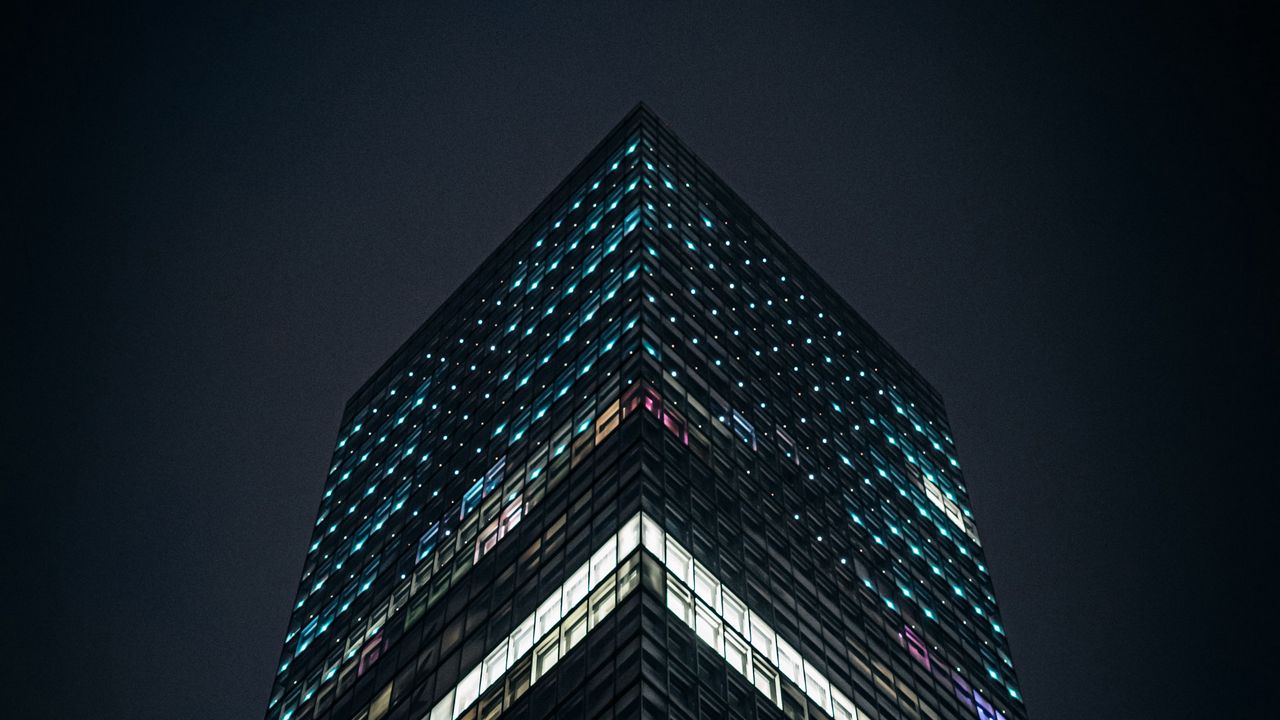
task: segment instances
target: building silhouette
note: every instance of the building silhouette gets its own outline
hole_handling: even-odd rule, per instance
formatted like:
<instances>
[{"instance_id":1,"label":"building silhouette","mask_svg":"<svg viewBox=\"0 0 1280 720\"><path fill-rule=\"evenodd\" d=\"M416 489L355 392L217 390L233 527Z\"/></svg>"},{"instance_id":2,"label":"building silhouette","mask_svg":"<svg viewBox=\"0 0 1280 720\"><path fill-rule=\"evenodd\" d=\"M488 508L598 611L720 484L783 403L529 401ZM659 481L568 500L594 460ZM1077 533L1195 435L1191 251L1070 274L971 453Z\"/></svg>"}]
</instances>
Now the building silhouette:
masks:
<instances>
[{"instance_id":1,"label":"building silhouette","mask_svg":"<svg viewBox=\"0 0 1280 720\"><path fill-rule=\"evenodd\" d=\"M267 720L487 720L493 718L1022 718L1026 716L943 404L937 392L643 104L633 110L352 398L344 414L266 714Z\"/></svg>"}]
</instances>

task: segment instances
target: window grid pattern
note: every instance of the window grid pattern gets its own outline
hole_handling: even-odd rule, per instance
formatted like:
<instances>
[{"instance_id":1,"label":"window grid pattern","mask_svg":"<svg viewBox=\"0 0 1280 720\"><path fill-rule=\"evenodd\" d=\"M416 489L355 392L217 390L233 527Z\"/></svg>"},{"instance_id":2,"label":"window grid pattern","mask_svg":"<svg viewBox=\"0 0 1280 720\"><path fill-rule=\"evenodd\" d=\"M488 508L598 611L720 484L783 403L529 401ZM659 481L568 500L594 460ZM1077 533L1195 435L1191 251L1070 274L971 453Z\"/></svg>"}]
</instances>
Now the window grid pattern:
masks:
<instances>
[{"instance_id":1,"label":"window grid pattern","mask_svg":"<svg viewBox=\"0 0 1280 720\"><path fill-rule=\"evenodd\" d=\"M351 399L345 411L267 710L267 720L466 720L610 713L677 717L1026 718L954 443L938 393L649 111L633 111ZM581 568L595 593L592 552L620 536L643 508L643 545L662 567L637 601L681 620L662 632L635 611L600 615L603 639L589 610L579 626ZM516 632L532 619L534 639L513 656ZM559 608L536 605L560 594ZM666 646L657 662L650 641ZM578 677L583 662L597 671Z\"/></svg>"},{"instance_id":2,"label":"window grid pattern","mask_svg":"<svg viewBox=\"0 0 1280 720\"><path fill-rule=\"evenodd\" d=\"M635 238L639 124L633 121L615 131L476 273L464 289L448 300L348 404L322 499L271 698L268 717L295 718L353 661L370 667L387 647L386 622L420 595L428 605L440 599L514 524L535 511L545 489L548 439L577 436L572 418L599 414L598 392L616 400L618 374L637 321L635 307L627 308L627 275L633 283L641 268L627 238ZM485 476L496 463L505 464L501 478Z\"/></svg>"},{"instance_id":3,"label":"window grid pattern","mask_svg":"<svg viewBox=\"0 0 1280 720\"><path fill-rule=\"evenodd\" d=\"M686 413L691 453L666 452L659 460L663 470L645 504L713 563L729 567L732 581L748 585L784 633L820 638L837 632L848 638L827 662L843 667L836 675L869 677L867 691L890 712L924 712L971 718L989 704L994 715L1023 716L1021 698L951 434L938 393L672 135L660 125L642 156L643 166L661 178L640 195L645 220L644 253L655 268L642 279L642 379L660 389L667 405Z\"/></svg>"}]
</instances>

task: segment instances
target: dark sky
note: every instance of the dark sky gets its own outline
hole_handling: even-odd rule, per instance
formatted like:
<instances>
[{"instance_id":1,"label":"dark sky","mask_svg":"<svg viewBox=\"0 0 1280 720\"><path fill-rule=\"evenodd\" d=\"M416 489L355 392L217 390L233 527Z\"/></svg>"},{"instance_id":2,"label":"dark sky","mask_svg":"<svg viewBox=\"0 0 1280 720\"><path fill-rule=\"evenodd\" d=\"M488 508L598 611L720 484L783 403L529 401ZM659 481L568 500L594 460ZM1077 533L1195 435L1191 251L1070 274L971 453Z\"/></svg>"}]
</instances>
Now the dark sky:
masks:
<instances>
[{"instance_id":1,"label":"dark sky","mask_svg":"<svg viewBox=\"0 0 1280 720\"><path fill-rule=\"evenodd\" d=\"M694 10L689 2L352 4L344 9L193 8L186 2L11 17L13 150L9 154L17 246L8 257L11 423L2 482L13 630L6 632L8 699L32 706L14 717L261 718L344 401L638 99L649 104L944 393L1032 719L1229 717L1249 704L1263 671L1244 652L1265 623L1263 581L1275 567L1275 541L1249 520L1276 474L1255 464L1275 426L1271 391L1249 381L1276 370L1273 272L1260 247L1272 234L1257 202L1272 194L1276 118L1263 112L1277 80L1263 49L1274 37L1234 4L1100 3L849 2Z\"/></svg>"}]
</instances>

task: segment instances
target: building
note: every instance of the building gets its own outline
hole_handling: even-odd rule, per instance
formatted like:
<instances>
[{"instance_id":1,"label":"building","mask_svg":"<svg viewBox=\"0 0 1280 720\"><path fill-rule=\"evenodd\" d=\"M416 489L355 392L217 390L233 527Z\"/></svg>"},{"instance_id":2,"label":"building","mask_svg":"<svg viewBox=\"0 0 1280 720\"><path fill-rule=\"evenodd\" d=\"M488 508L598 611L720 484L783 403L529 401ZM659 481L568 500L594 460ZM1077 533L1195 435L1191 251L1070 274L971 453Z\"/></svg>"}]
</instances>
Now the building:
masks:
<instances>
[{"instance_id":1,"label":"building","mask_svg":"<svg viewBox=\"0 0 1280 720\"><path fill-rule=\"evenodd\" d=\"M1024 718L1025 713L941 399L935 390L644 106L637 106L351 399L346 407L267 711L267 720L420 720L631 717L720 718Z\"/></svg>"}]
</instances>

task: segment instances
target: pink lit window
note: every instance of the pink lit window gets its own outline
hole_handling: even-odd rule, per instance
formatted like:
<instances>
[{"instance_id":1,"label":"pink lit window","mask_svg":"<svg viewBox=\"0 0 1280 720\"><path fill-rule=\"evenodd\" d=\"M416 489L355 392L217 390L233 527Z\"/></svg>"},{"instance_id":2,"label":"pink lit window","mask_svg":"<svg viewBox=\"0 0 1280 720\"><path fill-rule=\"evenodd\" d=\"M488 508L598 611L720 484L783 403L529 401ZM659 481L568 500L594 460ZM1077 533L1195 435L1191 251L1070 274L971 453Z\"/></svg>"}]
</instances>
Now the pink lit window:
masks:
<instances>
[{"instance_id":1,"label":"pink lit window","mask_svg":"<svg viewBox=\"0 0 1280 720\"><path fill-rule=\"evenodd\" d=\"M473 562L477 562L497 545L500 540L520 522L523 512L522 495L518 497L503 510L499 517L495 519L479 533L476 543L473 556Z\"/></svg>"},{"instance_id":2,"label":"pink lit window","mask_svg":"<svg viewBox=\"0 0 1280 720\"><path fill-rule=\"evenodd\" d=\"M673 410L667 410L662 416L664 426L671 432L681 439L684 444L688 445L688 438L685 421L680 415Z\"/></svg>"},{"instance_id":3,"label":"pink lit window","mask_svg":"<svg viewBox=\"0 0 1280 720\"><path fill-rule=\"evenodd\" d=\"M362 653L358 668L357 677L362 675L380 658L382 651L382 636L380 633L369 641Z\"/></svg>"},{"instance_id":4,"label":"pink lit window","mask_svg":"<svg viewBox=\"0 0 1280 720\"><path fill-rule=\"evenodd\" d=\"M904 626L900 637L903 641L910 655L926 669L930 669L930 662L926 646L910 627Z\"/></svg>"}]
</instances>

